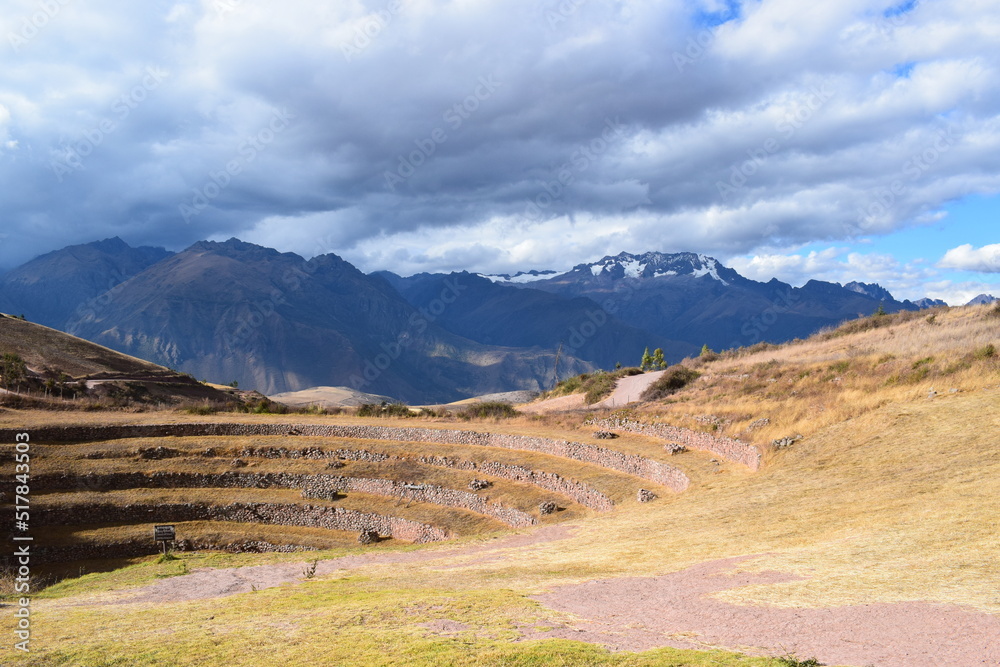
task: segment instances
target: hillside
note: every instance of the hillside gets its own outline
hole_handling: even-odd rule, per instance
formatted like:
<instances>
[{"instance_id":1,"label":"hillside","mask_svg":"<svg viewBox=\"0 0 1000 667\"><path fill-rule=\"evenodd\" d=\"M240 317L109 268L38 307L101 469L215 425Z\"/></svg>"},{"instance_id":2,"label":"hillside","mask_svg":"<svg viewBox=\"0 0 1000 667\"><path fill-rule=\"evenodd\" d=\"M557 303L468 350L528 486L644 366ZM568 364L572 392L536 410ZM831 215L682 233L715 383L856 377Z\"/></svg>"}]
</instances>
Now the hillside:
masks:
<instances>
[{"instance_id":1,"label":"hillside","mask_svg":"<svg viewBox=\"0 0 1000 667\"><path fill-rule=\"evenodd\" d=\"M88 302L172 254L162 248L144 247L132 248L118 237L81 245L71 246L42 255L16 268L0 277L0 311L26 315L29 320L63 330L70 317L98 304L87 305Z\"/></svg>"},{"instance_id":2,"label":"hillside","mask_svg":"<svg viewBox=\"0 0 1000 667\"><path fill-rule=\"evenodd\" d=\"M537 389L551 381L555 351L482 345L439 328L435 314L419 312L383 280L369 277L334 254L309 259L232 239L224 243L201 242L158 263L108 292L105 304L70 321L68 331L90 341L218 382L238 381L239 386L273 394L323 386L347 386L357 391L393 396L411 403L445 402L479 394L512 389ZM568 355L561 362L563 368L581 371L591 366ZM444 295L449 303L461 297L461 290Z\"/></svg>"},{"instance_id":3,"label":"hillside","mask_svg":"<svg viewBox=\"0 0 1000 667\"><path fill-rule=\"evenodd\" d=\"M140 359L123 354L48 327L8 316L0 316L0 354L15 354L23 360L27 371L23 387L26 397L59 393L61 397L117 397L141 403L205 400L221 403L233 402L233 397L226 393L201 384L191 377ZM50 380L57 384L46 389L45 383ZM22 382L17 387L9 385L8 390L22 389Z\"/></svg>"},{"instance_id":4,"label":"hillside","mask_svg":"<svg viewBox=\"0 0 1000 667\"><path fill-rule=\"evenodd\" d=\"M37 543L39 556L121 553L118 561L84 561L91 574L75 576L36 594L31 605L38 649L28 660L6 653L4 663L37 665L198 664L319 664L554 664L778 667L812 664L893 667L969 667L1000 662L1000 605L996 599L997 515L995 497L999 494L1000 308L991 305L864 318L801 342L755 348L685 362L701 376L669 395L622 410L594 410L470 423L449 416L368 420L350 416L232 416L0 413L0 427L33 432L36 511L51 519ZM174 522L187 543L176 561L156 562L148 535L154 522ZM679 450L665 437L631 431L635 422L676 429L691 446ZM357 512L381 527L379 543L357 546ZM733 443L736 439L764 455L759 468L735 461ZM234 553L294 546L309 553Z\"/></svg>"},{"instance_id":5,"label":"hillside","mask_svg":"<svg viewBox=\"0 0 1000 667\"><path fill-rule=\"evenodd\" d=\"M675 361L698 351L693 344L671 340L648 329L624 324L595 301L584 297L567 298L541 290L504 285L467 272L447 275L423 274L402 278L388 272L380 272L414 307L427 309L441 293L448 281L460 281L465 288L462 298L442 313L437 321L440 326L456 334L484 344L555 349L561 344L576 357L593 363L600 368L612 368L618 363L628 363L639 358L646 347L665 349Z\"/></svg>"},{"instance_id":6,"label":"hillside","mask_svg":"<svg viewBox=\"0 0 1000 667\"><path fill-rule=\"evenodd\" d=\"M854 288L813 280L798 288L774 279L766 283L750 280L712 258L701 254L651 252L636 254L624 253L579 265L567 272L553 275L549 273L501 281L517 287L548 291L566 297L585 297L602 304L608 303L618 319L628 325L650 331L700 349L703 344L718 349L751 345L763 341L777 343L808 336L822 328L875 312L881 304L887 312L918 309L913 303L897 301L879 286L850 283Z\"/></svg>"}]
</instances>

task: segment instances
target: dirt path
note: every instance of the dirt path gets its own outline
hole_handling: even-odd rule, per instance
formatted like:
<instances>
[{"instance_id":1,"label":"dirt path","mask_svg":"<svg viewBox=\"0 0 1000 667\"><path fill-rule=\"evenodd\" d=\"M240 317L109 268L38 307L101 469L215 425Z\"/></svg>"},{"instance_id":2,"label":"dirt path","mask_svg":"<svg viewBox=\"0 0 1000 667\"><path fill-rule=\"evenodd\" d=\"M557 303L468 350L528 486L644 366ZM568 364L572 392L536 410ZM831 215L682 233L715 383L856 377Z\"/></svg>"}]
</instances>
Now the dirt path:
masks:
<instances>
[{"instance_id":1,"label":"dirt path","mask_svg":"<svg viewBox=\"0 0 1000 667\"><path fill-rule=\"evenodd\" d=\"M597 403L592 407L607 408L620 407L639 400L641 395L648 387L662 376L665 371L655 371L633 376L627 376L619 379L614 390L610 396Z\"/></svg>"},{"instance_id":2,"label":"dirt path","mask_svg":"<svg viewBox=\"0 0 1000 667\"><path fill-rule=\"evenodd\" d=\"M80 601L55 601L51 606L84 606L118 604L178 602L229 596L278 586L304 580L308 562L298 562L244 567L194 570L191 574L168 578L145 586L100 595ZM543 526L529 533L511 535L482 545L445 549L431 548L408 552L387 552L357 555L319 561L315 574L320 577L341 570L352 569L368 565L413 563L473 555L481 555L477 562L500 559L505 550L564 539L571 536L573 527L565 525Z\"/></svg>"},{"instance_id":3,"label":"dirt path","mask_svg":"<svg viewBox=\"0 0 1000 667\"><path fill-rule=\"evenodd\" d=\"M557 397L534 403L518 406L518 410L528 413L539 414L554 412L578 410L589 408L608 408L623 407L629 403L637 401L645 389L662 376L665 371L656 371L633 376L629 376L619 379L613 392L606 398L590 406L584 402L584 394L580 393Z\"/></svg>"},{"instance_id":4,"label":"dirt path","mask_svg":"<svg viewBox=\"0 0 1000 667\"><path fill-rule=\"evenodd\" d=\"M887 667L976 667L1000 665L1000 617L948 605L916 602L811 609L732 605L709 597L714 592L755 584L771 584L798 579L794 576L774 572L757 574L731 573L732 567L751 556L704 563L663 577L602 580L564 587L533 598L554 609L578 615L584 621L575 627L526 634L525 639L558 637L605 644L614 650L645 650L657 647L701 648L719 646L751 653L772 655L795 654L801 659L816 657L824 664Z\"/></svg>"}]
</instances>

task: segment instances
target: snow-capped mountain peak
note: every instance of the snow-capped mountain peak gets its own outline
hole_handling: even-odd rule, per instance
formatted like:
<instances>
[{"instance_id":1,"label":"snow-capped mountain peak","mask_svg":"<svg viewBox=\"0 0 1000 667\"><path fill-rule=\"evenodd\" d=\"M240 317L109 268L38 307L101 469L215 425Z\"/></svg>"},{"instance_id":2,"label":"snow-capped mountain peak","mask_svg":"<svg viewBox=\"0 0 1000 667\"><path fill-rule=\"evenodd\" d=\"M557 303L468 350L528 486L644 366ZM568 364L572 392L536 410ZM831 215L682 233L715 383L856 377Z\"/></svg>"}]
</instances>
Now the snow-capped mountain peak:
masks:
<instances>
[{"instance_id":1,"label":"snow-capped mountain peak","mask_svg":"<svg viewBox=\"0 0 1000 667\"><path fill-rule=\"evenodd\" d=\"M720 272L730 271L713 258L702 254L688 253L671 253L649 252L637 255L623 252L615 256L607 256L596 262L576 266L573 271L588 271L595 277L647 279L668 276L679 276L688 275L695 278L707 276L725 285L730 284Z\"/></svg>"},{"instance_id":2,"label":"snow-capped mountain peak","mask_svg":"<svg viewBox=\"0 0 1000 667\"><path fill-rule=\"evenodd\" d=\"M554 277L561 274L552 270L532 270L527 272L521 271L513 275L507 274L476 274L495 283L516 284L522 284L529 283Z\"/></svg>"}]
</instances>

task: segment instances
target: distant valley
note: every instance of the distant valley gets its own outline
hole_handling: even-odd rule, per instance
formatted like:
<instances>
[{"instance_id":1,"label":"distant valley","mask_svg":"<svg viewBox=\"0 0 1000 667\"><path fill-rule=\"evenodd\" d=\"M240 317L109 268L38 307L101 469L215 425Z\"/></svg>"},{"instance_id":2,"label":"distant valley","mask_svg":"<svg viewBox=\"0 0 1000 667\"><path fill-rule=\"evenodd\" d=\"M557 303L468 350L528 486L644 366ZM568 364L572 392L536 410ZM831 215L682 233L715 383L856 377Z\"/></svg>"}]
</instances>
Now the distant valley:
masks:
<instances>
[{"instance_id":1,"label":"distant valley","mask_svg":"<svg viewBox=\"0 0 1000 667\"><path fill-rule=\"evenodd\" d=\"M55 250L0 276L0 310L67 332L118 351L217 383L229 383L271 394L332 385L417 403L448 402L479 394L550 388L556 379L601 368L636 364L645 348L662 348L669 362L695 354L705 345L718 349L788 341L859 316L942 305L932 300L899 301L877 284L809 282L798 288L776 280L765 283L750 280L708 256L691 253L621 253L562 272L536 271L500 276L468 273L400 275L385 271L367 275L334 254L306 259L237 240L197 243L179 253L151 247L133 248L117 238ZM989 302L994 297L982 294L975 302Z\"/></svg>"}]
</instances>

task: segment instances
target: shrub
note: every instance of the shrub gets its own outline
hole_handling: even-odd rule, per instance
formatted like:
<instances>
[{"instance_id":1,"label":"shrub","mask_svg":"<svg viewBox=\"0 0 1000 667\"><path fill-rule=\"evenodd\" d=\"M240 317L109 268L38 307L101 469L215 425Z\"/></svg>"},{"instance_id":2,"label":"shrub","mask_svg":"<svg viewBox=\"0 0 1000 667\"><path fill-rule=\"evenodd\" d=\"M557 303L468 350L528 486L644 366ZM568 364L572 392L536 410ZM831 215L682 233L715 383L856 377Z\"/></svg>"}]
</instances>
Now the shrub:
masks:
<instances>
[{"instance_id":1,"label":"shrub","mask_svg":"<svg viewBox=\"0 0 1000 667\"><path fill-rule=\"evenodd\" d=\"M509 403L497 401L487 401L468 406L458 413L458 417L465 420L494 418L497 419L506 419L518 416L520 413Z\"/></svg>"},{"instance_id":2,"label":"shrub","mask_svg":"<svg viewBox=\"0 0 1000 667\"><path fill-rule=\"evenodd\" d=\"M987 312L987 317L995 317L1000 318L1000 301L997 301Z\"/></svg>"},{"instance_id":3,"label":"shrub","mask_svg":"<svg viewBox=\"0 0 1000 667\"><path fill-rule=\"evenodd\" d=\"M580 390L583 383L590 377L586 373L568 378L558 382L554 388L545 394L546 397L567 395L575 393Z\"/></svg>"},{"instance_id":4,"label":"shrub","mask_svg":"<svg viewBox=\"0 0 1000 667\"><path fill-rule=\"evenodd\" d=\"M389 403L384 401L378 404L370 403L359 406L357 412L357 416L366 417L409 417L413 415L408 406L402 403Z\"/></svg>"},{"instance_id":5,"label":"shrub","mask_svg":"<svg viewBox=\"0 0 1000 667\"><path fill-rule=\"evenodd\" d=\"M207 415L214 414L218 411L217 407L208 403L196 405L189 405L183 408L183 412L194 415Z\"/></svg>"},{"instance_id":6,"label":"shrub","mask_svg":"<svg viewBox=\"0 0 1000 667\"><path fill-rule=\"evenodd\" d=\"M787 655L778 658L779 663L785 667L822 667L822 664L816 658L812 658L804 660L799 660L793 656Z\"/></svg>"},{"instance_id":7,"label":"shrub","mask_svg":"<svg viewBox=\"0 0 1000 667\"><path fill-rule=\"evenodd\" d=\"M585 393L585 403L592 404L597 402L613 392L618 379L616 374L604 373L593 375L583 386Z\"/></svg>"},{"instance_id":8,"label":"shrub","mask_svg":"<svg viewBox=\"0 0 1000 667\"><path fill-rule=\"evenodd\" d=\"M974 351L974 358L981 360L986 359L994 358L996 355L996 348L992 343L987 345Z\"/></svg>"},{"instance_id":9,"label":"shrub","mask_svg":"<svg viewBox=\"0 0 1000 667\"><path fill-rule=\"evenodd\" d=\"M647 401L665 398L675 393L700 377L700 373L692 369L679 365L675 365L669 369L641 395L641 399Z\"/></svg>"},{"instance_id":10,"label":"shrub","mask_svg":"<svg viewBox=\"0 0 1000 667\"><path fill-rule=\"evenodd\" d=\"M848 359L835 363L830 366L830 370L836 373L842 373L848 370L851 363Z\"/></svg>"}]
</instances>

